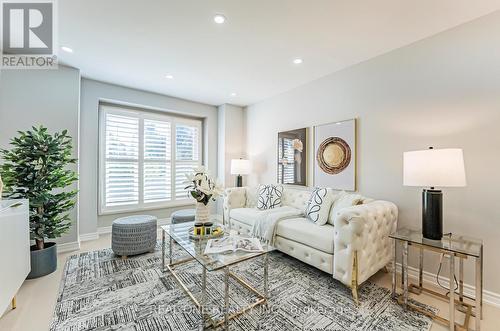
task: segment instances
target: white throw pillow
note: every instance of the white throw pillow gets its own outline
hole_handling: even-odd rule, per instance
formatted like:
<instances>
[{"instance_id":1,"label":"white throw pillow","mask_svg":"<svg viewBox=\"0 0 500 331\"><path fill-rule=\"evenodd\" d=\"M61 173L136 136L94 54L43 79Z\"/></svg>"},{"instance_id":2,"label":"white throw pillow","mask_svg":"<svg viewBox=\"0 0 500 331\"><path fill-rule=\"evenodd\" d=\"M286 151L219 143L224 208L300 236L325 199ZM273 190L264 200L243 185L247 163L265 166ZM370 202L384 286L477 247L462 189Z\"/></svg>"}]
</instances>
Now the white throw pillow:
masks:
<instances>
[{"instance_id":1,"label":"white throw pillow","mask_svg":"<svg viewBox=\"0 0 500 331\"><path fill-rule=\"evenodd\" d=\"M283 186L279 185L260 185L258 195L257 208L261 210L276 208L281 206L281 201L283 193Z\"/></svg>"},{"instance_id":2,"label":"white throw pillow","mask_svg":"<svg viewBox=\"0 0 500 331\"><path fill-rule=\"evenodd\" d=\"M331 207L330 213L328 219L328 223L332 225L334 224L334 220L342 209L353 206L358 205L363 203L364 199L363 195L348 193L342 190L337 196L334 202Z\"/></svg>"},{"instance_id":3,"label":"white throw pillow","mask_svg":"<svg viewBox=\"0 0 500 331\"><path fill-rule=\"evenodd\" d=\"M315 188L311 193L306 209L306 217L318 225L323 225L327 223L331 207L334 200L334 195L331 189L327 188Z\"/></svg>"}]
</instances>

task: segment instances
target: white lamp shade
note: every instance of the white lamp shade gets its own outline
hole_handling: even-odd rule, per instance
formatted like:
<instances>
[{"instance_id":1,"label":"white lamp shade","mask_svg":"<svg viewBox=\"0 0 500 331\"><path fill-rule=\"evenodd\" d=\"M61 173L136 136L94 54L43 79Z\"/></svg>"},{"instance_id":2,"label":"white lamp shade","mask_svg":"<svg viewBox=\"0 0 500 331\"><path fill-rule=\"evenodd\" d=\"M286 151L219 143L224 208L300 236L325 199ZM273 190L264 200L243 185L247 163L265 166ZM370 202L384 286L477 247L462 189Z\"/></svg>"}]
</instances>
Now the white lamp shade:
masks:
<instances>
[{"instance_id":1,"label":"white lamp shade","mask_svg":"<svg viewBox=\"0 0 500 331\"><path fill-rule=\"evenodd\" d=\"M403 174L403 185L408 186L435 187L459 187L466 186L466 180L463 153L462 149L430 149L426 150L405 152L403 158L404 167Z\"/></svg>"},{"instance_id":2,"label":"white lamp shade","mask_svg":"<svg viewBox=\"0 0 500 331\"><path fill-rule=\"evenodd\" d=\"M234 175L246 175L250 174L250 162L249 160L241 159L232 159L231 162L231 174Z\"/></svg>"}]
</instances>

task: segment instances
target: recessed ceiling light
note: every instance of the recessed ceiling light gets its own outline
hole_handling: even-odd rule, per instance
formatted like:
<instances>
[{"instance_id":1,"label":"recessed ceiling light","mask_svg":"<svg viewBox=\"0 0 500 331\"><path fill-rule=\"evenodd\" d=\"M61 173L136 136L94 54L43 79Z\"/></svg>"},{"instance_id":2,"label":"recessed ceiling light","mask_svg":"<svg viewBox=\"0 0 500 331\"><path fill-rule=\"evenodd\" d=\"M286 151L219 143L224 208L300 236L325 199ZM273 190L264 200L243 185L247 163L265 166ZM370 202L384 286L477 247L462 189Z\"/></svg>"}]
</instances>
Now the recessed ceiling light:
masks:
<instances>
[{"instance_id":1,"label":"recessed ceiling light","mask_svg":"<svg viewBox=\"0 0 500 331\"><path fill-rule=\"evenodd\" d=\"M233 92L231 94L232 98L233 97L237 96L237 93Z\"/></svg>"},{"instance_id":2,"label":"recessed ceiling light","mask_svg":"<svg viewBox=\"0 0 500 331\"><path fill-rule=\"evenodd\" d=\"M295 58L293 61L294 64L301 64L303 63L303 59L299 58Z\"/></svg>"},{"instance_id":3,"label":"recessed ceiling light","mask_svg":"<svg viewBox=\"0 0 500 331\"><path fill-rule=\"evenodd\" d=\"M218 24L221 24L225 23L226 19L226 17L224 15L220 14L216 14L213 19L214 19L214 22Z\"/></svg>"},{"instance_id":4,"label":"recessed ceiling light","mask_svg":"<svg viewBox=\"0 0 500 331\"><path fill-rule=\"evenodd\" d=\"M165 78L169 79L173 79L174 77L172 76L174 75L169 74L165 75Z\"/></svg>"},{"instance_id":5,"label":"recessed ceiling light","mask_svg":"<svg viewBox=\"0 0 500 331\"><path fill-rule=\"evenodd\" d=\"M73 49L69 48L69 47L64 46L60 48L62 49L62 50L68 53L73 53Z\"/></svg>"}]
</instances>

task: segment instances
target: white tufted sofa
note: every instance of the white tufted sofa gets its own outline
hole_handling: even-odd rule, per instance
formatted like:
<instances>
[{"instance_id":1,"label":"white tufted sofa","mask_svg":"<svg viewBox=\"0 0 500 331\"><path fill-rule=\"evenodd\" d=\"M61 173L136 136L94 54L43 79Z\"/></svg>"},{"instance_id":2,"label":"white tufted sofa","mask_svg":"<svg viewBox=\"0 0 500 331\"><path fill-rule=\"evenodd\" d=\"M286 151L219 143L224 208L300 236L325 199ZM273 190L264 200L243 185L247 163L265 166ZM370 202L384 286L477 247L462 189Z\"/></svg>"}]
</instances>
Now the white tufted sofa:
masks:
<instances>
[{"instance_id":1,"label":"white tufted sofa","mask_svg":"<svg viewBox=\"0 0 500 331\"><path fill-rule=\"evenodd\" d=\"M357 302L357 287L378 271L383 268L391 261L393 252L393 245L388 236L397 229L398 209L392 202L362 198L362 204L341 209L335 218L332 212L329 217L329 223L321 226L317 225L303 217L280 220L276 228L275 247L283 252L330 274L336 279L352 288L354 298ZM225 191L223 208L225 221L231 228L241 234L251 234L253 223L262 211L256 209L257 195L257 188L243 187L241 188L230 188ZM306 189L293 188L285 186L282 199L282 205L296 208L304 211L311 192Z\"/></svg>"}]
</instances>

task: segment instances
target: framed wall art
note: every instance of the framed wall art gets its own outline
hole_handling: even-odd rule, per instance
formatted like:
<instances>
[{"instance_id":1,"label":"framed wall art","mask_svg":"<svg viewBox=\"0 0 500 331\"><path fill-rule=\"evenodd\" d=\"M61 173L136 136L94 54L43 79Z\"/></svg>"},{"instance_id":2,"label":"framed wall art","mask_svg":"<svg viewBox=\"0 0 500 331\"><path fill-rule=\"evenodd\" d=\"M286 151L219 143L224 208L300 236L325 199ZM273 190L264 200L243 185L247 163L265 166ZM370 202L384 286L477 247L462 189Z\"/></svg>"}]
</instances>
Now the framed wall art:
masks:
<instances>
[{"instance_id":1,"label":"framed wall art","mask_svg":"<svg viewBox=\"0 0 500 331\"><path fill-rule=\"evenodd\" d=\"M302 128L278 133L278 144L277 177L277 182L281 184L306 185L307 169L307 128Z\"/></svg>"},{"instance_id":2,"label":"framed wall art","mask_svg":"<svg viewBox=\"0 0 500 331\"><path fill-rule=\"evenodd\" d=\"M314 128L314 186L323 187L330 187L337 190L341 190L356 191L356 119L342 121L316 126Z\"/></svg>"}]
</instances>

